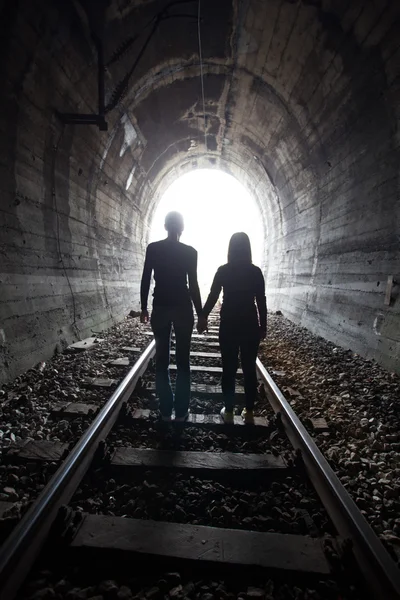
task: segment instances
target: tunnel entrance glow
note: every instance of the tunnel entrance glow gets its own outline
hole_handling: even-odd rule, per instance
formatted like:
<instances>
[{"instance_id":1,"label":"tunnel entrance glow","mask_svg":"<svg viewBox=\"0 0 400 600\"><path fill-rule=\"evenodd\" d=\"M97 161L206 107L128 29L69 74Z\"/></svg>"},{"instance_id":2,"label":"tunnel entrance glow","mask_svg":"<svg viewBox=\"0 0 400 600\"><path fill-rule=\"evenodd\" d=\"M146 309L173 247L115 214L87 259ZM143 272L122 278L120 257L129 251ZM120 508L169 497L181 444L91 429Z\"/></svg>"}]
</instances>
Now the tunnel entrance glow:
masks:
<instances>
[{"instance_id":1,"label":"tunnel entrance glow","mask_svg":"<svg viewBox=\"0 0 400 600\"><path fill-rule=\"evenodd\" d=\"M244 187L232 176L220 171L208 169L199 169L186 174L173 182L163 195L156 209L152 223L149 242L166 238L164 226L165 215L172 210L181 211L185 222L185 228L180 241L192 246L198 251L198 279L203 302L208 294L214 274L219 266L227 262L227 254L229 239L234 232L243 231L249 235L252 247L253 263L261 267L264 242L262 216L253 198Z\"/></svg>"}]
</instances>

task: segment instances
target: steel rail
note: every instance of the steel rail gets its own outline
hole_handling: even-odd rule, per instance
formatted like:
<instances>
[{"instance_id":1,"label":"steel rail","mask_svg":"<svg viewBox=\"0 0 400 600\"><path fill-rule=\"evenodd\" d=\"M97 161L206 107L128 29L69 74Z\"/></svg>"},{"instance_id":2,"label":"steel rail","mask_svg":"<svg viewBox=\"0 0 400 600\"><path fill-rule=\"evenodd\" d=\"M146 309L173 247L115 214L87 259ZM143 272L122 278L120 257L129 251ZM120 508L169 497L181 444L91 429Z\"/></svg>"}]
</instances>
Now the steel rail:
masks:
<instances>
[{"instance_id":1,"label":"steel rail","mask_svg":"<svg viewBox=\"0 0 400 600\"><path fill-rule=\"evenodd\" d=\"M363 576L374 599L379 600L400 600L400 570L390 556L340 481L274 381L259 359L257 359L257 370L267 388L267 397L270 402L275 413L280 413L286 433L295 449L301 450L303 460L311 480L340 536L344 539L350 539L353 543L352 551Z\"/></svg>"},{"instance_id":2,"label":"steel rail","mask_svg":"<svg viewBox=\"0 0 400 600\"><path fill-rule=\"evenodd\" d=\"M0 596L2 600L12 600L20 587L37 557L60 507L69 501L90 465L99 442L106 438L117 418L122 405L131 395L139 378L144 372L155 351L155 343L153 339L141 355L84 434L79 440L48 483L32 506L28 510L13 530L0 549Z\"/></svg>"}]
</instances>

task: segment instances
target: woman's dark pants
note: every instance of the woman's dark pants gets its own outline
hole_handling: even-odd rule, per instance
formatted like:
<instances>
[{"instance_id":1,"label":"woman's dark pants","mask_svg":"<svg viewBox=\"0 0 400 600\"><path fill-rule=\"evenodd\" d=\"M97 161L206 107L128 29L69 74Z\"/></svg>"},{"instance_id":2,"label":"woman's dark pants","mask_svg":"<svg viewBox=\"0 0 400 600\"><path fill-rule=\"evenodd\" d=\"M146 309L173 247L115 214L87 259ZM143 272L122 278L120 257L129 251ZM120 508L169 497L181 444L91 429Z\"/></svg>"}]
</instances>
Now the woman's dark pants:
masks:
<instances>
[{"instance_id":1,"label":"woman's dark pants","mask_svg":"<svg viewBox=\"0 0 400 600\"><path fill-rule=\"evenodd\" d=\"M230 329L224 330L221 323L219 338L222 360L223 371L222 378L222 389L225 407L227 412L232 412L234 408L235 392L235 378L238 365L239 352L240 352L244 381L246 408L253 411L257 390L256 361L260 340L259 331L258 327L246 332L235 332Z\"/></svg>"}]
</instances>

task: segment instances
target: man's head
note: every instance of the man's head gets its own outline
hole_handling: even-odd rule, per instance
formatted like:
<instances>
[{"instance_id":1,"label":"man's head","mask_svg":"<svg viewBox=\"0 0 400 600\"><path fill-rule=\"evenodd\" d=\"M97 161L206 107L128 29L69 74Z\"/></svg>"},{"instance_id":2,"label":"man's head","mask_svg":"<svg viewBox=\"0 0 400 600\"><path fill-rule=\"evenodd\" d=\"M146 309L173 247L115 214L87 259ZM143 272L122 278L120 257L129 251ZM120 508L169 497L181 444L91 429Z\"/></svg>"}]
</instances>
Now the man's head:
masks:
<instances>
[{"instance_id":1,"label":"man's head","mask_svg":"<svg viewBox=\"0 0 400 600\"><path fill-rule=\"evenodd\" d=\"M184 223L183 216L179 212L174 211L167 213L165 220L165 228L168 234L176 235L180 236L184 229Z\"/></svg>"}]
</instances>

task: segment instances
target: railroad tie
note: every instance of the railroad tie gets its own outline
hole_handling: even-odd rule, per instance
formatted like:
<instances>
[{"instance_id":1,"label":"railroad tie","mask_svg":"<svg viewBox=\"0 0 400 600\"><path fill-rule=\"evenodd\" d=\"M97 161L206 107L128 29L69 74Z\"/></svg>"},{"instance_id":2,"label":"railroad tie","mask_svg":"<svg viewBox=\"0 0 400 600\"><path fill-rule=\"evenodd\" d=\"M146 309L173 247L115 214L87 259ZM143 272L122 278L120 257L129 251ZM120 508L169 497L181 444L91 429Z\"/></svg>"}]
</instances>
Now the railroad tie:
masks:
<instances>
[{"instance_id":1,"label":"railroad tie","mask_svg":"<svg viewBox=\"0 0 400 600\"><path fill-rule=\"evenodd\" d=\"M52 462L61 460L68 450L68 445L67 443L42 440L33 440L21 444L10 449L6 454L8 462L43 461L48 461Z\"/></svg>"},{"instance_id":2,"label":"railroad tie","mask_svg":"<svg viewBox=\"0 0 400 600\"><path fill-rule=\"evenodd\" d=\"M93 416L97 414L100 408L98 405L92 403L68 402L58 402L51 407L50 412L51 416L70 420L82 416ZM221 399L222 395L222 391L221 386L209 384L192 384L191 387L192 396L204 396L217 398ZM210 424L222 424L219 415L210 415ZM244 390L243 386L236 386L236 397L244 397ZM200 425L205 415L191 415L191 419L197 419L196 423ZM152 393L155 393L155 385L152 381L145 389ZM241 417L235 417L235 424L243 424ZM143 411L147 416L144 418L149 418L150 411ZM116 384L117 380L109 380L112 384ZM109 384L105 385L97 384L101 387L109 387ZM213 422L216 420L218 423Z\"/></svg>"},{"instance_id":3,"label":"railroad tie","mask_svg":"<svg viewBox=\"0 0 400 600\"><path fill-rule=\"evenodd\" d=\"M96 337L91 337L81 340L68 346L65 351L72 353L77 353L92 350L100 344L106 340Z\"/></svg>"},{"instance_id":4,"label":"railroad tie","mask_svg":"<svg viewBox=\"0 0 400 600\"><path fill-rule=\"evenodd\" d=\"M90 404L75 402L61 402L56 404L51 407L50 412L52 416L60 416L63 418L74 418L80 416L87 416L91 415L94 416L98 412L100 407L95 404Z\"/></svg>"},{"instance_id":5,"label":"railroad tie","mask_svg":"<svg viewBox=\"0 0 400 600\"><path fill-rule=\"evenodd\" d=\"M219 352L213 352L191 351L190 354L191 357L203 358L212 359L221 359L221 353ZM176 351L171 349L170 353L172 356L176 355Z\"/></svg>"},{"instance_id":6,"label":"railroad tie","mask_svg":"<svg viewBox=\"0 0 400 600\"><path fill-rule=\"evenodd\" d=\"M220 345L218 341L209 341L198 339L192 339L191 341L191 345L194 346L198 347L199 346L203 348L203 347L210 348L220 348ZM172 338L172 342L173 346L175 344L175 340L173 339Z\"/></svg>"},{"instance_id":7,"label":"railroad tie","mask_svg":"<svg viewBox=\"0 0 400 600\"><path fill-rule=\"evenodd\" d=\"M178 426L203 426L229 428L221 419L220 414L207 414L189 413L187 421L179 422L171 421L171 425ZM151 410L147 409L136 409L131 416L131 420L146 420L150 419ZM250 426L253 429L269 427L269 420L263 417L254 417L254 425ZM234 415L234 425L243 426L246 426L243 420L239 415Z\"/></svg>"},{"instance_id":8,"label":"railroad tie","mask_svg":"<svg viewBox=\"0 0 400 600\"><path fill-rule=\"evenodd\" d=\"M221 386L209 384L197 384L191 383L191 392L192 396L207 396L216 397L214 396L221 397L222 395L222 390ZM244 396L244 387L237 385L235 389L235 396ZM151 383L145 388L152 392L156 391L155 383Z\"/></svg>"},{"instance_id":9,"label":"railroad tie","mask_svg":"<svg viewBox=\"0 0 400 600\"><path fill-rule=\"evenodd\" d=\"M236 568L253 568L327 575L331 572L328 560L324 553L321 540L299 535L272 533L175 523L90 514L85 517L70 546L71 550L85 550L85 558L89 558L91 550L97 558L100 552L111 556L115 555L119 558L125 554L128 558L133 555L154 556L174 559L175 568L179 568L180 561L188 561L229 565Z\"/></svg>"},{"instance_id":10,"label":"railroad tie","mask_svg":"<svg viewBox=\"0 0 400 600\"><path fill-rule=\"evenodd\" d=\"M6 516L9 511L11 511L14 505L14 502L6 501L2 501L1 499L0 504L0 519L1 519Z\"/></svg>"},{"instance_id":11,"label":"railroad tie","mask_svg":"<svg viewBox=\"0 0 400 600\"><path fill-rule=\"evenodd\" d=\"M227 452L217 453L201 451L181 451L148 449L129 447L119 447L114 450L110 460L110 466L129 469L136 468L172 470L186 471L190 474L209 476L213 471L219 474L223 471L234 472L235 476L241 472L247 474L257 472L263 476L267 474L272 475L283 470L287 472L287 465L281 456L276 456L271 453L261 454L249 454Z\"/></svg>"},{"instance_id":12,"label":"railroad tie","mask_svg":"<svg viewBox=\"0 0 400 600\"><path fill-rule=\"evenodd\" d=\"M205 342L211 340L218 340L218 335L210 334L212 335L203 334L193 333L191 337L197 340L204 340ZM153 332L151 331L144 331L143 334L144 335L153 337ZM172 335L173 339L175 337L173 333Z\"/></svg>"},{"instance_id":13,"label":"railroad tie","mask_svg":"<svg viewBox=\"0 0 400 600\"><path fill-rule=\"evenodd\" d=\"M222 374L222 367L216 366L191 365L190 368L191 372L208 373L213 373ZM170 364L169 367L172 370L176 370L177 368L178 367L174 364ZM237 374L241 375L243 372L241 368L237 368Z\"/></svg>"},{"instance_id":14,"label":"railroad tie","mask_svg":"<svg viewBox=\"0 0 400 600\"><path fill-rule=\"evenodd\" d=\"M273 455L256 455L246 454L238 458L238 454L222 453L215 454L209 453L188 452L188 453L175 453L176 461L174 468L182 468L186 460L187 466L191 464L189 458L193 458L193 465L202 463L205 471L216 469L216 465L226 468L239 470L250 469L262 470L274 468L285 466L281 458ZM67 443L42 440L31 440L12 447L6 454L8 462L47 461L59 462L65 455L69 447ZM171 426L183 427L198 426L229 430L229 426L223 423L219 415L190 413L187 421L176 423L171 420ZM147 409L136 409L131 416L132 421L139 421L150 422L151 411ZM262 417L255 417L255 423L250 427L252 431L261 431L269 426L269 421ZM140 456L150 461L153 451L140 449L128 448L126 452L134 451L132 456ZM234 426L247 427L240 416L234 415ZM157 452L161 466L163 453ZM171 463L171 454L164 460ZM204 454L200 462L199 454ZM118 457L124 453L121 449ZM68 413L62 414L65 419Z\"/></svg>"}]
</instances>

